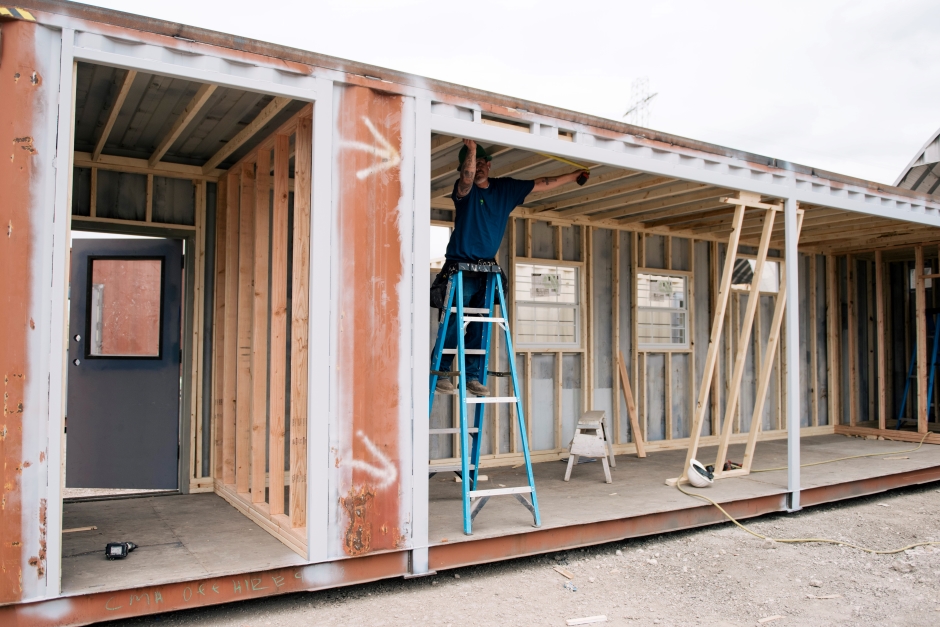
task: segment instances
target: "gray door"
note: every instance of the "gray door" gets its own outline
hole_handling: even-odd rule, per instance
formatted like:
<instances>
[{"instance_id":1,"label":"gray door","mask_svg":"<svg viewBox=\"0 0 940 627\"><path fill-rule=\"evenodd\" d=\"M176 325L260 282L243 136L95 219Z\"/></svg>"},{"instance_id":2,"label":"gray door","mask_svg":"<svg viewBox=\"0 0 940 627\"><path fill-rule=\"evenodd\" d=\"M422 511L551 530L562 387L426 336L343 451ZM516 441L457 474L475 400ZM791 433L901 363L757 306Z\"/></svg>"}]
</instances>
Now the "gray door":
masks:
<instances>
[{"instance_id":1,"label":"gray door","mask_svg":"<svg viewBox=\"0 0 940 627\"><path fill-rule=\"evenodd\" d=\"M69 347L67 415L66 486L78 488L173 489L178 488L178 466L182 276L182 241L166 239L73 239L71 257Z\"/></svg>"}]
</instances>

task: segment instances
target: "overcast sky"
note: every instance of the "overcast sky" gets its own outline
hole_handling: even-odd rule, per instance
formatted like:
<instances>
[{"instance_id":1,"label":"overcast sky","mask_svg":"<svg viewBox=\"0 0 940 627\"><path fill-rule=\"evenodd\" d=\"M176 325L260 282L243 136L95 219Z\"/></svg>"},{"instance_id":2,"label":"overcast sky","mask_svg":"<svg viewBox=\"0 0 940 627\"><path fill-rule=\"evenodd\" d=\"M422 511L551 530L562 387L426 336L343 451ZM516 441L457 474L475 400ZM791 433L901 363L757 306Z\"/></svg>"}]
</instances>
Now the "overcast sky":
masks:
<instances>
[{"instance_id":1,"label":"overcast sky","mask_svg":"<svg viewBox=\"0 0 940 627\"><path fill-rule=\"evenodd\" d=\"M631 81L649 76L650 91L658 93L651 106L650 126L654 129L885 183L891 183L940 124L940 6L936 0L789 0L774 2L719 0L698 1L624 0L606 2L513 0L458 2L414 0L285 0L265 2L234 0L97 0L89 3L124 10L432 77L618 120L629 106Z\"/></svg>"}]
</instances>

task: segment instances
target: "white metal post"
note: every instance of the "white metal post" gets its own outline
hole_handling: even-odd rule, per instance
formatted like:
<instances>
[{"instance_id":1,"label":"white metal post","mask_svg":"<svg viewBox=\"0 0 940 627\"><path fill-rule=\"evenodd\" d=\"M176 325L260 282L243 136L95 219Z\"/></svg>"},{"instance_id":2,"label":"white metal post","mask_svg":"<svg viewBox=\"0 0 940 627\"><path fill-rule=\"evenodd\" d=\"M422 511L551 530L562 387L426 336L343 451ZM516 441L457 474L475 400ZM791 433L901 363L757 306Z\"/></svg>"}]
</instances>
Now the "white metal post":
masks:
<instances>
[{"instance_id":1,"label":"white metal post","mask_svg":"<svg viewBox=\"0 0 940 627\"><path fill-rule=\"evenodd\" d=\"M799 271L797 217L797 201L793 198L786 198L784 207L785 229L785 266L787 307L785 311L786 317L786 381L788 452L787 476L788 480L788 511L800 510L800 422L801 410L799 393L800 389L799 332Z\"/></svg>"},{"instance_id":2,"label":"white metal post","mask_svg":"<svg viewBox=\"0 0 940 627\"><path fill-rule=\"evenodd\" d=\"M308 481L307 514L308 558L312 563L328 560L329 504L329 423L335 414L336 398L332 393L331 360L335 352L335 338L331 324L332 313L336 303L333 273L336 269L332 262L335 223L332 198L333 132L333 82L325 79L317 79L317 97L313 109L313 155L311 197L308 342L308 366L309 378L307 410L307 473Z\"/></svg>"},{"instance_id":3,"label":"white metal post","mask_svg":"<svg viewBox=\"0 0 940 627\"><path fill-rule=\"evenodd\" d=\"M413 417L412 442L412 510L413 514L411 568L412 576L429 573L428 548L428 476L429 454L428 375L430 312L429 296L430 280L430 180L431 176L430 131L431 104L429 99L420 97L415 99L414 197L412 269L413 273L412 320L412 411Z\"/></svg>"}]
</instances>

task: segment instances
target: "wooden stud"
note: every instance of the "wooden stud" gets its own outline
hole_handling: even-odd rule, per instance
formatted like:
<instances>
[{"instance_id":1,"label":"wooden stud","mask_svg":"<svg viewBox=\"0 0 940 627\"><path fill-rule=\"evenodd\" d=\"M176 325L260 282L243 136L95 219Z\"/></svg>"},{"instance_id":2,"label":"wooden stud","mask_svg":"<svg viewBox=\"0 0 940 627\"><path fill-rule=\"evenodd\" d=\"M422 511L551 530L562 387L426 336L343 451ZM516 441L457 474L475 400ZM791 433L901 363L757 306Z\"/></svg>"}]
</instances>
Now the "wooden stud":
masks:
<instances>
[{"instance_id":1,"label":"wooden stud","mask_svg":"<svg viewBox=\"0 0 940 627\"><path fill-rule=\"evenodd\" d=\"M855 256L850 254L846 257L847 265L846 281L848 306L847 311L847 330L849 389L849 426L857 426L859 411L858 364L858 311L856 303L857 295L856 275L857 269Z\"/></svg>"},{"instance_id":2,"label":"wooden stud","mask_svg":"<svg viewBox=\"0 0 940 627\"><path fill-rule=\"evenodd\" d=\"M639 419L635 402L625 365L623 354L618 349L618 355L617 360L621 384L633 435L633 441L636 447L638 457L642 458L646 456L643 436L639 426ZM619 399L614 399L619 405Z\"/></svg>"},{"instance_id":3,"label":"wooden stud","mask_svg":"<svg viewBox=\"0 0 940 627\"><path fill-rule=\"evenodd\" d=\"M217 89L217 85L211 84L202 84L176 120L169 131L160 141L148 160L148 166L153 167L159 162L180 136L187 127L196 117Z\"/></svg>"},{"instance_id":4,"label":"wooden stud","mask_svg":"<svg viewBox=\"0 0 940 627\"><path fill-rule=\"evenodd\" d=\"M875 360L875 334L874 289L873 264L865 260L867 285L866 287L867 305L866 329L867 333L867 360L868 386L868 421L875 420L876 412L876 388L878 384Z\"/></svg>"},{"instance_id":5,"label":"wooden stud","mask_svg":"<svg viewBox=\"0 0 940 627\"><path fill-rule=\"evenodd\" d=\"M633 389L640 393L639 375L640 371L639 364L638 333L638 303L637 270L640 265L639 252L642 235L633 231L630 235L632 239L631 252L631 265L630 269L631 277L631 355L632 370L633 376L632 383ZM643 440L645 436L645 431L640 431L639 420L637 425L632 426L634 441Z\"/></svg>"},{"instance_id":6,"label":"wooden stud","mask_svg":"<svg viewBox=\"0 0 940 627\"><path fill-rule=\"evenodd\" d=\"M90 204L89 217L93 218L97 218L97 197L98 175L98 167L92 167L90 173Z\"/></svg>"},{"instance_id":7,"label":"wooden stud","mask_svg":"<svg viewBox=\"0 0 940 627\"><path fill-rule=\"evenodd\" d=\"M886 429L886 383L885 348L886 334L885 336L883 270L884 272L882 251L875 251L874 273L875 277L875 291L877 354L877 361L878 407L877 412L879 429Z\"/></svg>"},{"instance_id":8,"label":"wooden stud","mask_svg":"<svg viewBox=\"0 0 940 627\"><path fill-rule=\"evenodd\" d=\"M582 344L584 348L581 358L581 374L582 394L580 411L582 415L590 406L589 395L590 391L589 372L589 364L592 353L589 332L591 326L590 303L590 287L591 277L590 273L591 257L589 246L589 236L588 232L590 228L586 225L582 225L580 229L583 272L580 293L581 300ZM530 240L527 232L527 242Z\"/></svg>"},{"instance_id":9,"label":"wooden stud","mask_svg":"<svg viewBox=\"0 0 940 627\"><path fill-rule=\"evenodd\" d=\"M289 490L289 499L291 526L295 528L305 526L307 515L307 473L308 377L308 330L311 196L312 186L312 119L305 117L298 120L295 141L295 186L293 216L292 309L291 337L290 464L291 482Z\"/></svg>"},{"instance_id":10,"label":"wooden stud","mask_svg":"<svg viewBox=\"0 0 940 627\"><path fill-rule=\"evenodd\" d=\"M917 365L917 427L918 433L926 433L928 427L927 423L928 411L927 380L928 374L927 349L926 308L924 269L924 247L918 244L915 248L915 309Z\"/></svg>"},{"instance_id":11,"label":"wooden stud","mask_svg":"<svg viewBox=\"0 0 940 627\"><path fill-rule=\"evenodd\" d=\"M894 308L891 297L892 289L883 289L882 306L884 313L884 323L885 331L881 339L885 344L885 386L886 406L885 413L888 420L887 407L895 407L895 400L894 387L895 383L894 368L893 332L895 323ZM883 268L881 276L883 284L886 278L890 279L890 263L883 263ZM892 346L892 350L888 350L888 346ZM886 306L891 302L893 306Z\"/></svg>"},{"instance_id":12,"label":"wooden stud","mask_svg":"<svg viewBox=\"0 0 940 627\"><path fill-rule=\"evenodd\" d=\"M257 156L255 178L253 287L251 359L251 499L253 503L265 502L266 474L266 450L268 397L267 390L268 368L268 325L269 319L268 302L269 231L270 209L270 154L268 150L259 150Z\"/></svg>"},{"instance_id":13,"label":"wooden stud","mask_svg":"<svg viewBox=\"0 0 940 627\"><path fill-rule=\"evenodd\" d=\"M696 302L695 282L696 272L695 239L689 239L689 267L693 274L687 278L688 294L688 300L686 328L689 353L686 376L689 383L686 407L687 416L692 416L694 412L694 406L698 388L695 373L695 322L694 317Z\"/></svg>"},{"instance_id":14,"label":"wooden stud","mask_svg":"<svg viewBox=\"0 0 940 627\"><path fill-rule=\"evenodd\" d=\"M115 99L110 108L107 120L93 150L92 157L92 161L98 161L109 137L111 131L116 121L124 102L137 75L137 71L133 70L128 70L124 77L122 84Z\"/></svg>"},{"instance_id":15,"label":"wooden stud","mask_svg":"<svg viewBox=\"0 0 940 627\"><path fill-rule=\"evenodd\" d=\"M226 176L225 195L226 219L225 262L226 272L225 295L224 347L223 356L223 427L222 431L223 451L223 468L222 477L223 485L234 485L236 481L236 460L237 384L239 376L241 330L238 323L240 319L240 290L242 273L240 256L245 253L242 234L247 228L240 219L240 175L236 172L231 172Z\"/></svg>"},{"instance_id":16,"label":"wooden stud","mask_svg":"<svg viewBox=\"0 0 940 627\"><path fill-rule=\"evenodd\" d=\"M755 402L749 430L747 443L740 473L733 473L745 475L750 473L758 436L762 428L762 415L768 392L773 369L773 362L780 353L778 349L787 301L786 294L786 284L787 278L785 272L781 272L782 277L779 286L765 354L760 372L755 398ZM801 233L803 212L798 214L796 235L798 241ZM721 466L716 465L717 471L715 477L731 476L720 470ZM755 275L755 282L760 279Z\"/></svg>"},{"instance_id":17,"label":"wooden stud","mask_svg":"<svg viewBox=\"0 0 940 627\"><path fill-rule=\"evenodd\" d=\"M271 516L284 513L284 459L287 353L287 271L289 176L290 137L286 135L276 135L274 153L273 200L271 227L271 256L270 393L268 436L268 466L269 470L268 491L268 500Z\"/></svg>"},{"instance_id":18,"label":"wooden stud","mask_svg":"<svg viewBox=\"0 0 940 627\"><path fill-rule=\"evenodd\" d=\"M194 311L192 333L193 360L195 366L192 370L192 394L191 423L194 428L194 465L193 477L201 479L203 462L203 438L207 436L203 431L203 375L205 364L205 358L202 339L204 326L205 250L206 181L194 181L195 193L195 220L196 232L194 286Z\"/></svg>"},{"instance_id":19,"label":"wooden stud","mask_svg":"<svg viewBox=\"0 0 940 627\"><path fill-rule=\"evenodd\" d=\"M710 434L716 434L720 431L721 383L721 350L716 350L716 364L711 381L711 427ZM716 318L719 281L719 245L717 241L712 241L710 245L709 278L709 315L712 320ZM690 415L694 415L694 405ZM707 385L706 380L703 380L703 385Z\"/></svg>"},{"instance_id":20,"label":"wooden stud","mask_svg":"<svg viewBox=\"0 0 940 627\"><path fill-rule=\"evenodd\" d=\"M240 217L238 266L239 270L238 295L238 351L237 370L235 444L236 464L236 493L247 494L250 486L249 480L251 439L252 354L252 307L254 300L252 279L253 275L254 245L253 231L254 225L255 177L254 164L244 164L240 174Z\"/></svg>"},{"instance_id":21,"label":"wooden stud","mask_svg":"<svg viewBox=\"0 0 940 627\"><path fill-rule=\"evenodd\" d=\"M225 294L228 278L226 272L228 213L227 208L227 177L222 177L217 186L215 252L216 250L215 266L213 330L213 396L211 405L213 409L213 477L219 481L223 476L223 447L225 394L224 381L225 359L224 360L226 338L225 333L226 310L225 301Z\"/></svg>"},{"instance_id":22,"label":"wooden stud","mask_svg":"<svg viewBox=\"0 0 940 627\"><path fill-rule=\"evenodd\" d=\"M817 307L817 258L815 254L809 254L809 280L808 284L809 306L808 338L810 346L811 372L811 424L815 427L819 425L819 418L818 367ZM778 394L782 395L782 390L778 387Z\"/></svg>"},{"instance_id":23,"label":"wooden stud","mask_svg":"<svg viewBox=\"0 0 940 627\"><path fill-rule=\"evenodd\" d=\"M776 210L765 210L764 229L756 261L744 316L740 326L737 350L735 356L730 390L725 413L725 422L723 426L715 467L718 472L724 465L731 433L732 415L737 410L746 359L746 352L753 326L755 315L758 309L760 300L759 283L766 261Z\"/></svg>"},{"instance_id":24,"label":"wooden stud","mask_svg":"<svg viewBox=\"0 0 940 627\"><path fill-rule=\"evenodd\" d=\"M152 223L153 201L153 174L148 174L146 182L145 203L145 223Z\"/></svg>"},{"instance_id":25,"label":"wooden stud","mask_svg":"<svg viewBox=\"0 0 940 627\"><path fill-rule=\"evenodd\" d=\"M722 323L727 305L731 287L732 273L745 211L744 205L737 205L735 211L731 234L728 245L727 254L721 280L717 302L716 315L713 322L706 359L704 371L704 380L712 379L717 361L718 346L722 333ZM704 417L704 409L708 401L709 386L703 385L700 389L692 425L686 459L680 476L677 481L687 480L687 469L697 453L701 436L701 430Z\"/></svg>"},{"instance_id":26,"label":"wooden stud","mask_svg":"<svg viewBox=\"0 0 940 627\"><path fill-rule=\"evenodd\" d=\"M672 390L672 356L671 352L667 352L664 356L665 375L664 386L664 410L664 435L666 440L672 440L674 436L673 431ZM669 236L663 236L664 244L663 248L664 254L664 270L671 270L672 266L672 247L673 239ZM687 284L688 286L688 277L686 277Z\"/></svg>"},{"instance_id":27,"label":"wooden stud","mask_svg":"<svg viewBox=\"0 0 940 627\"><path fill-rule=\"evenodd\" d=\"M555 353L555 375L554 398L554 415L555 435L554 439L556 448L564 448L566 444L563 440L563 414L562 410L563 394L563 353L559 351ZM497 445L493 450L498 453L498 441Z\"/></svg>"},{"instance_id":28,"label":"wooden stud","mask_svg":"<svg viewBox=\"0 0 940 627\"><path fill-rule=\"evenodd\" d=\"M620 350L620 245L620 231L614 230L612 234L612 328L611 362L612 370L611 375L612 387L611 391L612 407L613 443L621 443L620 406L619 398L620 394L617 363Z\"/></svg>"}]
</instances>

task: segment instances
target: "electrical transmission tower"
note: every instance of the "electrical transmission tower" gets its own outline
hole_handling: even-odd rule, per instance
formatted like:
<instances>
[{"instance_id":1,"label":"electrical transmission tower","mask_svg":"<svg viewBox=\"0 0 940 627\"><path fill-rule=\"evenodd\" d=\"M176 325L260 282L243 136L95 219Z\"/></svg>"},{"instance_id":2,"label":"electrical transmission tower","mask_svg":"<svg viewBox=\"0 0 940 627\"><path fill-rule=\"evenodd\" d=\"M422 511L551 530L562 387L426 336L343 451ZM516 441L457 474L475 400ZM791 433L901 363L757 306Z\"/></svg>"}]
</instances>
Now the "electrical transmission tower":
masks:
<instances>
[{"instance_id":1,"label":"electrical transmission tower","mask_svg":"<svg viewBox=\"0 0 940 627\"><path fill-rule=\"evenodd\" d=\"M654 93L650 94L648 77L641 77L633 81L631 87L631 96L630 107L624 115L628 123L643 127L649 127L650 121L650 103L659 93Z\"/></svg>"}]
</instances>

